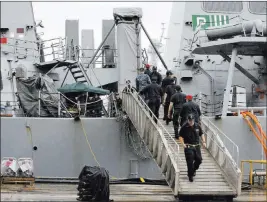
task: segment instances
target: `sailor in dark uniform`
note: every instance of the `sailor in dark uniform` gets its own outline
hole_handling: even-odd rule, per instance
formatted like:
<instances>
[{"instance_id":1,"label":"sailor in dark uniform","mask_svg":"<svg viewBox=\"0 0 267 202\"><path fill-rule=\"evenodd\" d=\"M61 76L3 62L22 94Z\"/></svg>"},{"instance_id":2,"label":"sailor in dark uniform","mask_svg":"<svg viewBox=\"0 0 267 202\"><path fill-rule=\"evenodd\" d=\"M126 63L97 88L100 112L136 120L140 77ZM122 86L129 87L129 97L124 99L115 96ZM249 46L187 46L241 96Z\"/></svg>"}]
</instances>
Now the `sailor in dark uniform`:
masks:
<instances>
[{"instance_id":1,"label":"sailor in dark uniform","mask_svg":"<svg viewBox=\"0 0 267 202\"><path fill-rule=\"evenodd\" d=\"M148 106L153 113L156 117L156 118L158 118L153 120L157 123L157 119L159 118L159 110L161 102L161 97L162 99L163 93L161 88L156 82L156 80L153 80L151 84L148 85L140 91L140 94L147 94L148 104Z\"/></svg>"},{"instance_id":2,"label":"sailor in dark uniform","mask_svg":"<svg viewBox=\"0 0 267 202\"><path fill-rule=\"evenodd\" d=\"M155 66L153 66L152 71L150 74L150 77L151 81L155 81L158 85L161 85L162 79L162 78L161 74L157 71L157 67Z\"/></svg>"},{"instance_id":3,"label":"sailor in dark uniform","mask_svg":"<svg viewBox=\"0 0 267 202\"><path fill-rule=\"evenodd\" d=\"M206 147L205 136L204 138L203 132L199 124L195 123L194 118L192 114L190 114L189 116L188 114L188 119L181 128L179 132L179 139L183 146L187 164L189 181L193 183L193 176L195 176L196 172L199 168L199 167L202 162L202 158L200 146L200 136L204 147Z\"/></svg>"},{"instance_id":4,"label":"sailor in dark uniform","mask_svg":"<svg viewBox=\"0 0 267 202\"><path fill-rule=\"evenodd\" d=\"M192 102L193 96L191 95L187 95L186 98L187 102L183 104L180 114L181 120L181 125L183 125L185 121L186 121L189 114L191 114L195 117L194 118L195 123L200 123L200 119L201 113L199 105L193 101Z\"/></svg>"}]
</instances>

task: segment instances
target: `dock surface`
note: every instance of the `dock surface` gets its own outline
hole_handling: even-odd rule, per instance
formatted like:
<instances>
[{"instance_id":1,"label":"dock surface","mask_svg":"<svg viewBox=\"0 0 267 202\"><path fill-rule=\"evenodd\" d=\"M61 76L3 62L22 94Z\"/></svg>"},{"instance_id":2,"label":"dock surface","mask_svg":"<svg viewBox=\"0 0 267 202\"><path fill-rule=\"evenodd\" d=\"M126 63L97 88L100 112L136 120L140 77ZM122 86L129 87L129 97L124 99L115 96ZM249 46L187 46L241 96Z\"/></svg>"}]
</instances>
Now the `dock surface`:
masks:
<instances>
[{"instance_id":1,"label":"dock surface","mask_svg":"<svg viewBox=\"0 0 267 202\"><path fill-rule=\"evenodd\" d=\"M76 201L78 191L77 190L77 185L73 184L42 184L36 183L33 188L26 188L20 185L2 185L1 190L1 201ZM110 199L114 199L114 202L137 202L141 201L146 202L153 202L157 201L162 202L162 201L169 202L175 201L171 189L167 186L158 185L122 184L116 185L110 185L110 192L111 190ZM234 199L234 201L239 202L262 202L267 201L266 194L266 190L255 189L257 190L243 192L239 197Z\"/></svg>"}]
</instances>

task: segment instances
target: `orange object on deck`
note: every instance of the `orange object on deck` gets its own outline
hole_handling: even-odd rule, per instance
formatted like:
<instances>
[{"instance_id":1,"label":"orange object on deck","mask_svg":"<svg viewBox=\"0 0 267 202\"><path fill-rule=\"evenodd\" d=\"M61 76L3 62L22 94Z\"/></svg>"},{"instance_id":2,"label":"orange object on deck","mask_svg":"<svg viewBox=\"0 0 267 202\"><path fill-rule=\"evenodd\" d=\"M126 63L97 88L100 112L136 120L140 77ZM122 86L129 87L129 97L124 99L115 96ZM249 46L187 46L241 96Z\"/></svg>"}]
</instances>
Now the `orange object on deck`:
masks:
<instances>
[{"instance_id":1,"label":"orange object on deck","mask_svg":"<svg viewBox=\"0 0 267 202\"><path fill-rule=\"evenodd\" d=\"M242 115L245 120L249 126L252 131L254 135L258 140L261 144L264 150L266 156L267 158L267 150L266 143L260 136L255 129L249 120L246 118L247 116L251 118L256 124L262 137L266 140L266 135L264 131L263 131L261 126L259 122L256 117L256 116L249 112L241 112Z\"/></svg>"}]
</instances>

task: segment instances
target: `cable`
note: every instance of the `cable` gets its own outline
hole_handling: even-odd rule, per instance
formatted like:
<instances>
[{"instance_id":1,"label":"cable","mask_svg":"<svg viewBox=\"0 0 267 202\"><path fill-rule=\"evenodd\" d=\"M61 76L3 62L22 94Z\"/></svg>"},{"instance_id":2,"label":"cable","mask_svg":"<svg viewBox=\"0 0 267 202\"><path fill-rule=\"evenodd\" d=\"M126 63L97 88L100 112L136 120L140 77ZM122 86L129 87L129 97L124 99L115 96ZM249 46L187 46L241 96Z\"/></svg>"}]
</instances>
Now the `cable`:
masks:
<instances>
[{"instance_id":1,"label":"cable","mask_svg":"<svg viewBox=\"0 0 267 202\"><path fill-rule=\"evenodd\" d=\"M255 115L250 112L246 112L247 115L250 116L250 119L251 117L256 124L260 132L265 139L266 140L267 139L266 134L263 130L259 121L256 116L257 115Z\"/></svg>"},{"instance_id":2,"label":"cable","mask_svg":"<svg viewBox=\"0 0 267 202\"><path fill-rule=\"evenodd\" d=\"M267 149L266 145L262 139L261 139L251 123L246 117L250 115L245 114L247 113L245 112L241 112L242 115L244 119L247 123L252 131L254 135L258 140L261 144L264 149L265 154L267 157Z\"/></svg>"},{"instance_id":3,"label":"cable","mask_svg":"<svg viewBox=\"0 0 267 202\"><path fill-rule=\"evenodd\" d=\"M144 160L145 159L151 159L151 157L150 153L147 148L147 147L139 135L133 135L131 128L131 122L129 118L124 112L120 112L119 115L116 120L121 123L121 131L124 130L125 137L129 148L131 148L136 155L140 158Z\"/></svg>"}]
</instances>

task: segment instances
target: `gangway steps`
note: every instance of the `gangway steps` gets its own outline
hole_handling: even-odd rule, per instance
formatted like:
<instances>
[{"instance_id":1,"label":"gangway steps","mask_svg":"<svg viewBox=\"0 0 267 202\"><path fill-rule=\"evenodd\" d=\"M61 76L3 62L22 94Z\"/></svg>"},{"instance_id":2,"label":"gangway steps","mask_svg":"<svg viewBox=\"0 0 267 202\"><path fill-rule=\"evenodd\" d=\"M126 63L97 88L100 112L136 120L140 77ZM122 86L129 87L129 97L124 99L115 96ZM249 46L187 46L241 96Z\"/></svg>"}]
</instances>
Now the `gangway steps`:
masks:
<instances>
[{"instance_id":1,"label":"gangway steps","mask_svg":"<svg viewBox=\"0 0 267 202\"><path fill-rule=\"evenodd\" d=\"M179 195L188 195L186 194L195 195L208 195L212 194L221 195L234 195L233 189L225 179L219 167L214 160L207 150L202 147L201 149L202 155L203 160L201 165L194 178L194 182L189 182L187 174L187 166L183 146L179 141L180 150L180 154L179 156L180 160L179 164L180 174L179 181L180 187L180 191ZM162 118L163 116L163 110L161 107L160 112L160 118L159 120L165 128L174 139L174 133L173 124L171 121L168 126Z\"/></svg>"},{"instance_id":2,"label":"gangway steps","mask_svg":"<svg viewBox=\"0 0 267 202\"><path fill-rule=\"evenodd\" d=\"M208 149L201 147L203 161L194 178L194 182L189 182L187 174L187 166L183 147L178 141L174 139L174 134L172 122L167 126L162 119L163 115L163 108L160 109L160 114L159 123L155 124L153 120L149 115L149 113L145 107L144 103L140 103L140 98L135 94L129 91L123 93L122 99L123 101L123 108L131 120L139 135L143 139L149 150L159 167L167 182L172 189L175 196L185 198L193 196L198 197L204 197L212 198L221 197L229 199L236 197L239 193L236 187L237 179L241 179L237 175L235 169L232 165L229 168L229 157L225 153L219 152L218 146L213 142L214 140L209 138L216 138L216 135L212 134L212 130L207 130L210 128L204 127L205 135L210 135L207 143L210 147ZM234 178L230 181L228 175ZM225 174L222 169L227 169ZM211 148L212 153L209 152Z\"/></svg>"}]
</instances>

